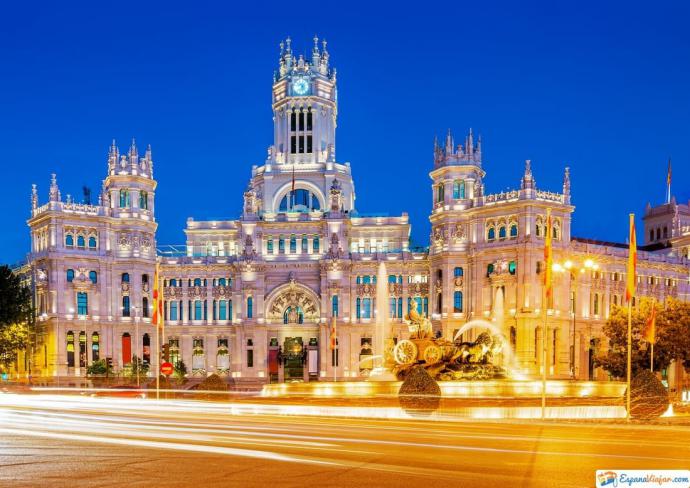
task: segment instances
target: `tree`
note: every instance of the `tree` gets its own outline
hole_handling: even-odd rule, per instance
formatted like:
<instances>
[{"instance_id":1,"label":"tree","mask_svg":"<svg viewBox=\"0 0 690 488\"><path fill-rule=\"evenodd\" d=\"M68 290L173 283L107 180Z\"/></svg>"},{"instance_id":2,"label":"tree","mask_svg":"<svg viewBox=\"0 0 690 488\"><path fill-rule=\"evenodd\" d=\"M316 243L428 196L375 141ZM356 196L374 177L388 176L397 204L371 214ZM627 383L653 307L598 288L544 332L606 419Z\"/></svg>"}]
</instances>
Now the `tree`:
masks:
<instances>
[{"instance_id":1,"label":"tree","mask_svg":"<svg viewBox=\"0 0 690 488\"><path fill-rule=\"evenodd\" d=\"M108 373L108 365L106 359L100 359L100 360L92 362L92 364L87 367L87 375L91 376L96 375L104 375Z\"/></svg>"},{"instance_id":2,"label":"tree","mask_svg":"<svg viewBox=\"0 0 690 488\"><path fill-rule=\"evenodd\" d=\"M7 369L16 359L19 351L26 348L29 334L29 328L33 323L33 311L31 303L31 292L27 287L22 285L19 276L15 275L7 265L2 265L0 269L0 367Z\"/></svg>"},{"instance_id":3,"label":"tree","mask_svg":"<svg viewBox=\"0 0 690 488\"><path fill-rule=\"evenodd\" d=\"M135 355L132 357L132 361L128 366L126 373L131 379L136 379L138 375L140 378L145 377L149 370L149 364L142 361L143 360Z\"/></svg>"},{"instance_id":4,"label":"tree","mask_svg":"<svg viewBox=\"0 0 690 488\"><path fill-rule=\"evenodd\" d=\"M667 368L672 360L688 361L690 354L690 304L669 298L666 303L666 308L662 310L663 304L657 303L656 338L654 349L654 367L655 371ZM604 369L616 378L625 378L627 374L627 332L628 314L627 307L620 307L613 305L610 315L602 330L609 340L609 346L607 351L595 357L595 365ZM641 370L650 368L651 349L648 343L641 337L652 309L652 299L642 298L632 312L631 368L633 377Z\"/></svg>"},{"instance_id":5,"label":"tree","mask_svg":"<svg viewBox=\"0 0 690 488\"><path fill-rule=\"evenodd\" d=\"M174 365L174 371L173 375L179 382L183 382L188 371L185 363L182 360L178 360Z\"/></svg>"}]
</instances>

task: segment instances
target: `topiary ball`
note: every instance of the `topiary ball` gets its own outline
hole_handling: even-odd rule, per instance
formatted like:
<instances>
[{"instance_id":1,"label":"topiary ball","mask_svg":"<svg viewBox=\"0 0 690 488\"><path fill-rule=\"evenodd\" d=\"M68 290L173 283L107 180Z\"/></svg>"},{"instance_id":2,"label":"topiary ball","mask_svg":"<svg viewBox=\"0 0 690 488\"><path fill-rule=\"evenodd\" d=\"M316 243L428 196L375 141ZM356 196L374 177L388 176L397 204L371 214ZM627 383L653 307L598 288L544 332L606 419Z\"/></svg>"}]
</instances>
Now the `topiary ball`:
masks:
<instances>
[{"instance_id":1,"label":"topiary ball","mask_svg":"<svg viewBox=\"0 0 690 488\"><path fill-rule=\"evenodd\" d=\"M399 390L399 402L401 407L408 413L413 414L423 414L427 415L438 409L440 404L441 390L437 383L426 370L423 366L419 365L411 370Z\"/></svg>"},{"instance_id":2,"label":"topiary ball","mask_svg":"<svg viewBox=\"0 0 690 488\"><path fill-rule=\"evenodd\" d=\"M643 420L647 420L656 418L662 415L669 408L669 399L667 390L658 378L650 370L642 370L631 381L631 399L630 414L632 418Z\"/></svg>"},{"instance_id":3,"label":"topiary ball","mask_svg":"<svg viewBox=\"0 0 690 488\"><path fill-rule=\"evenodd\" d=\"M212 374L203 380L198 386L198 390L215 391L227 391L228 387L227 383L219 376L216 374Z\"/></svg>"}]
</instances>

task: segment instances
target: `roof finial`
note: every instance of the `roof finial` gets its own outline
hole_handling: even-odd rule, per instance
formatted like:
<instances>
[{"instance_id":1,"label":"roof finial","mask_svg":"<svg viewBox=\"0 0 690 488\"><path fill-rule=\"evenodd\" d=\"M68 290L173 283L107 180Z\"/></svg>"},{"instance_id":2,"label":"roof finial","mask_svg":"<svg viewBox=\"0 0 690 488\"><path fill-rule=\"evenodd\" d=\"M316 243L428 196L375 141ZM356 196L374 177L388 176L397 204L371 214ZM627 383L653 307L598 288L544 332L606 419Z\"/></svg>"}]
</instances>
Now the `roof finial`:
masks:
<instances>
[{"instance_id":1,"label":"roof finial","mask_svg":"<svg viewBox=\"0 0 690 488\"><path fill-rule=\"evenodd\" d=\"M313 39L314 43L314 52L318 52L319 51L318 46L318 40L319 40L316 34L315 35Z\"/></svg>"},{"instance_id":2,"label":"roof finial","mask_svg":"<svg viewBox=\"0 0 690 488\"><path fill-rule=\"evenodd\" d=\"M291 53L291 38L288 36L286 40L286 51L287 53Z\"/></svg>"},{"instance_id":3,"label":"roof finial","mask_svg":"<svg viewBox=\"0 0 690 488\"><path fill-rule=\"evenodd\" d=\"M285 46L283 41L282 40L279 44L280 48L280 55L282 56L284 53L284 48Z\"/></svg>"}]
</instances>

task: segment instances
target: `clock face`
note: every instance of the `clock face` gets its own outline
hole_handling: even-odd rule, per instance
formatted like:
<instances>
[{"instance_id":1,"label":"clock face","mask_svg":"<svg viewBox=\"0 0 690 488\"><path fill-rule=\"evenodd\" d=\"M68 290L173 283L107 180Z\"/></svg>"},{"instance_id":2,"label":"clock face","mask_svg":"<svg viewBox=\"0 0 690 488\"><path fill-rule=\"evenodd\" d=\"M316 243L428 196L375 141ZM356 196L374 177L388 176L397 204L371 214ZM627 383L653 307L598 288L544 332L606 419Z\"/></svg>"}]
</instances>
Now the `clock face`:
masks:
<instances>
[{"instance_id":1,"label":"clock face","mask_svg":"<svg viewBox=\"0 0 690 488\"><path fill-rule=\"evenodd\" d=\"M300 95L306 95L309 90L309 81L305 78L297 78L293 83L293 90L295 94Z\"/></svg>"}]
</instances>

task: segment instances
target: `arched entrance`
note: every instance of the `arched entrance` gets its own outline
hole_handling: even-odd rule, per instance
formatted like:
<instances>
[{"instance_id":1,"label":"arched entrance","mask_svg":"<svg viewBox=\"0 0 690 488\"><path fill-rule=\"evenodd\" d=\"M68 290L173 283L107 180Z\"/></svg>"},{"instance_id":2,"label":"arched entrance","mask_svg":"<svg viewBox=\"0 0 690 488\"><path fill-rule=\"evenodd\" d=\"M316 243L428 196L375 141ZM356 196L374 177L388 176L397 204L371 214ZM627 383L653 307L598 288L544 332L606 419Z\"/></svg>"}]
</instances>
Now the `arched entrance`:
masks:
<instances>
[{"instance_id":1,"label":"arched entrance","mask_svg":"<svg viewBox=\"0 0 690 488\"><path fill-rule=\"evenodd\" d=\"M132 358L131 341L131 337L129 333L124 333L122 336L122 362L123 366L131 363Z\"/></svg>"}]
</instances>

